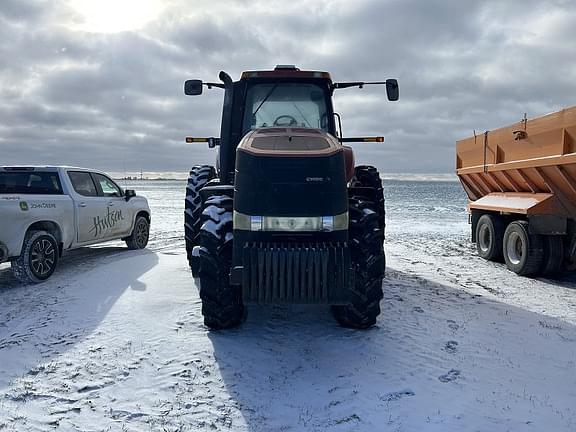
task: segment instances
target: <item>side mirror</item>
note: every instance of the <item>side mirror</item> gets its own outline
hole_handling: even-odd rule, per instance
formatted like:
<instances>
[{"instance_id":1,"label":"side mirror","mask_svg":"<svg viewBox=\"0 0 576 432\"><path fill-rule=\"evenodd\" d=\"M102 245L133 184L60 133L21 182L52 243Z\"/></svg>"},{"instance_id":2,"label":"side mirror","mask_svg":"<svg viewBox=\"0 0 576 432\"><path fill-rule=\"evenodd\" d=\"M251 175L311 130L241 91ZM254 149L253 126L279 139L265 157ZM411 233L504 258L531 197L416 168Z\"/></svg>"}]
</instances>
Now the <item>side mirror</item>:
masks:
<instances>
[{"instance_id":1,"label":"side mirror","mask_svg":"<svg viewBox=\"0 0 576 432\"><path fill-rule=\"evenodd\" d=\"M389 101L397 101L399 98L399 88L398 83L396 79L387 79L386 82L386 88L387 96Z\"/></svg>"},{"instance_id":2,"label":"side mirror","mask_svg":"<svg viewBox=\"0 0 576 432\"><path fill-rule=\"evenodd\" d=\"M128 189L126 190L124 195L127 202L128 201L132 198L136 196L136 194L135 190Z\"/></svg>"},{"instance_id":3,"label":"side mirror","mask_svg":"<svg viewBox=\"0 0 576 432\"><path fill-rule=\"evenodd\" d=\"M203 82L200 80L189 80L185 81L184 89L184 93L187 95L200 95L202 94L203 86Z\"/></svg>"}]
</instances>

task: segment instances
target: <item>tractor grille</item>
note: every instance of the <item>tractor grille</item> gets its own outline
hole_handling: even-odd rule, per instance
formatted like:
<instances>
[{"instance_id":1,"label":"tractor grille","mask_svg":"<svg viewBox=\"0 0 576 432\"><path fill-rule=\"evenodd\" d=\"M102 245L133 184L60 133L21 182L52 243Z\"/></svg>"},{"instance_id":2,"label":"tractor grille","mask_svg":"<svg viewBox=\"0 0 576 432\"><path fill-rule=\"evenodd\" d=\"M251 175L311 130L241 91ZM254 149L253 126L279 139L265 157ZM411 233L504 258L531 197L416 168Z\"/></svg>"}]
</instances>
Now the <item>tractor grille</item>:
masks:
<instances>
[{"instance_id":1,"label":"tractor grille","mask_svg":"<svg viewBox=\"0 0 576 432\"><path fill-rule=\"evenodd\" d=\"M348 303L348 289L352 281L352 275L349 249L345 243L306 243L302 244L284 243L248 243L243 250L243 263L242 286L244 301L259 303L337 304Z\"/></svg>"}]
</instances>

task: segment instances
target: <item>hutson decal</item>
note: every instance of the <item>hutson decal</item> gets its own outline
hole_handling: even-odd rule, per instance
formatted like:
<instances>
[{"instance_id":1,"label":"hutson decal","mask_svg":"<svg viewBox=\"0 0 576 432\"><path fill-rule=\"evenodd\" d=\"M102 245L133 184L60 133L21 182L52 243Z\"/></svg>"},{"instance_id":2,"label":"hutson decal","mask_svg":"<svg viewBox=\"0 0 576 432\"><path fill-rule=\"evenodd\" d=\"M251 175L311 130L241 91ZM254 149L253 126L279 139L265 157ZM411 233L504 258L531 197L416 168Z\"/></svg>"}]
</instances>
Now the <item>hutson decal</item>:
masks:
<instances>
[{"instance_id":1,"label":"hutson decal","mask_svg":"<svg viewBox=\"0 0 576 432\"><path fill-rule=\"evenodd\" d=\"M110 208L107 208L107 214L103 217L97 216L93 218L93 227L88 232L93 233L95 238L101 235L103 232L116 226L119 221L124 220L124 217L121 210L110 211Z\"/></svg>"}]
</instances>

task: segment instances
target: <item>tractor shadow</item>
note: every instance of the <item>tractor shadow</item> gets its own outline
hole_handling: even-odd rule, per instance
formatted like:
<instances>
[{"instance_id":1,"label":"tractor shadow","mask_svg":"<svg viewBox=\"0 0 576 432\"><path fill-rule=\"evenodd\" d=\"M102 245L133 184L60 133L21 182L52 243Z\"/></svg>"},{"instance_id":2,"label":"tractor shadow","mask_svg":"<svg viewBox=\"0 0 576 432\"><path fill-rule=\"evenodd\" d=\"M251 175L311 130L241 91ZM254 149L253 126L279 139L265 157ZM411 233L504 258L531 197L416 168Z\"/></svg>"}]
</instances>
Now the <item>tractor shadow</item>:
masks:
<instances>
[{"instance_id":1,"label":"tractor shadow","mask_svg":"<svg viewBox=\"0 0 576 432\"><path fill-rule=\"evenodd\" d=\"M158 256L149 250L129 251L125 248L105 246L94 248L82 248L65 255L52 277L39 284L23 285L13 277L9 267L0 269L0 365L0 389L15 378L22 375L39 362L46 362L72 348L95 330L120 296L128 289L144 291L147 286L138 279L158 263Z\"/></svg>"},{"instance_id":2,"label":"tractor shadow","mask_svg":"<svg viewBox=\"0 0 576 432\"><path fill-rule=\"evenodd\" d=\"M521 418L534 402L524 399L504 414L496 409L486 418L472 409L460 422L462 404L476 405L478 394L496 407L503 403L490 389L500 387L505 394L516 395L513 382L502 379L514 371L522 370L527 381L526 388L539 387L538 377L545 371L562 365L576 347L576 327L572 324L450 287L410 274L389 269L384 286L385 296L381 304L383 309L377 325L369 330L357 331L338 327L326 306L248 306L248 320L237 330L208 333L222 379L235 407L239 409L250 431L286 430L428 430L432 423L453 422L461 431L474 424L481 430L489 430L493 416L509 419ZM570 398L571 386L568 382L558 390L558 399ZM540 354L526 359L521 356L528 344ZM549 357L548 352L561 352L560 358ZM572 382L570 370L566 369L565 378ZM515 335L503 339L501 332ZM485 355L491 352L499 354L494 357Z\"/></svg>"}]
</instances>

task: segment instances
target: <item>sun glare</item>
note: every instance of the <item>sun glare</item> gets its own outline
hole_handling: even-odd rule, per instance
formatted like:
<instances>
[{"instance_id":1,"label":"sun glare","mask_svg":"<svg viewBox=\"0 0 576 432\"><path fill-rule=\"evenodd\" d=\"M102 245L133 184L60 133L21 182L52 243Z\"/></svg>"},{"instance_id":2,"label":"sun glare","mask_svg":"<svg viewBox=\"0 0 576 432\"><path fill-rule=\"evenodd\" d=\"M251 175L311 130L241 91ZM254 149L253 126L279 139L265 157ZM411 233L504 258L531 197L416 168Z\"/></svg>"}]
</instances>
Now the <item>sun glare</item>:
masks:
<instances>
[{"instance_id":1,"label":"sun glare","mask_svg":"<svg viewBox=\"0 0 576 432\"><path fill-rule=\"evenodd\" d=\"M69 0L70 6L81 16L82 20L75 27L76 29L89 32L106 33L114 33L124 31L136 30L153 20L159 15L163 8L163 0Z\"/></svg>"}]
</instances>

